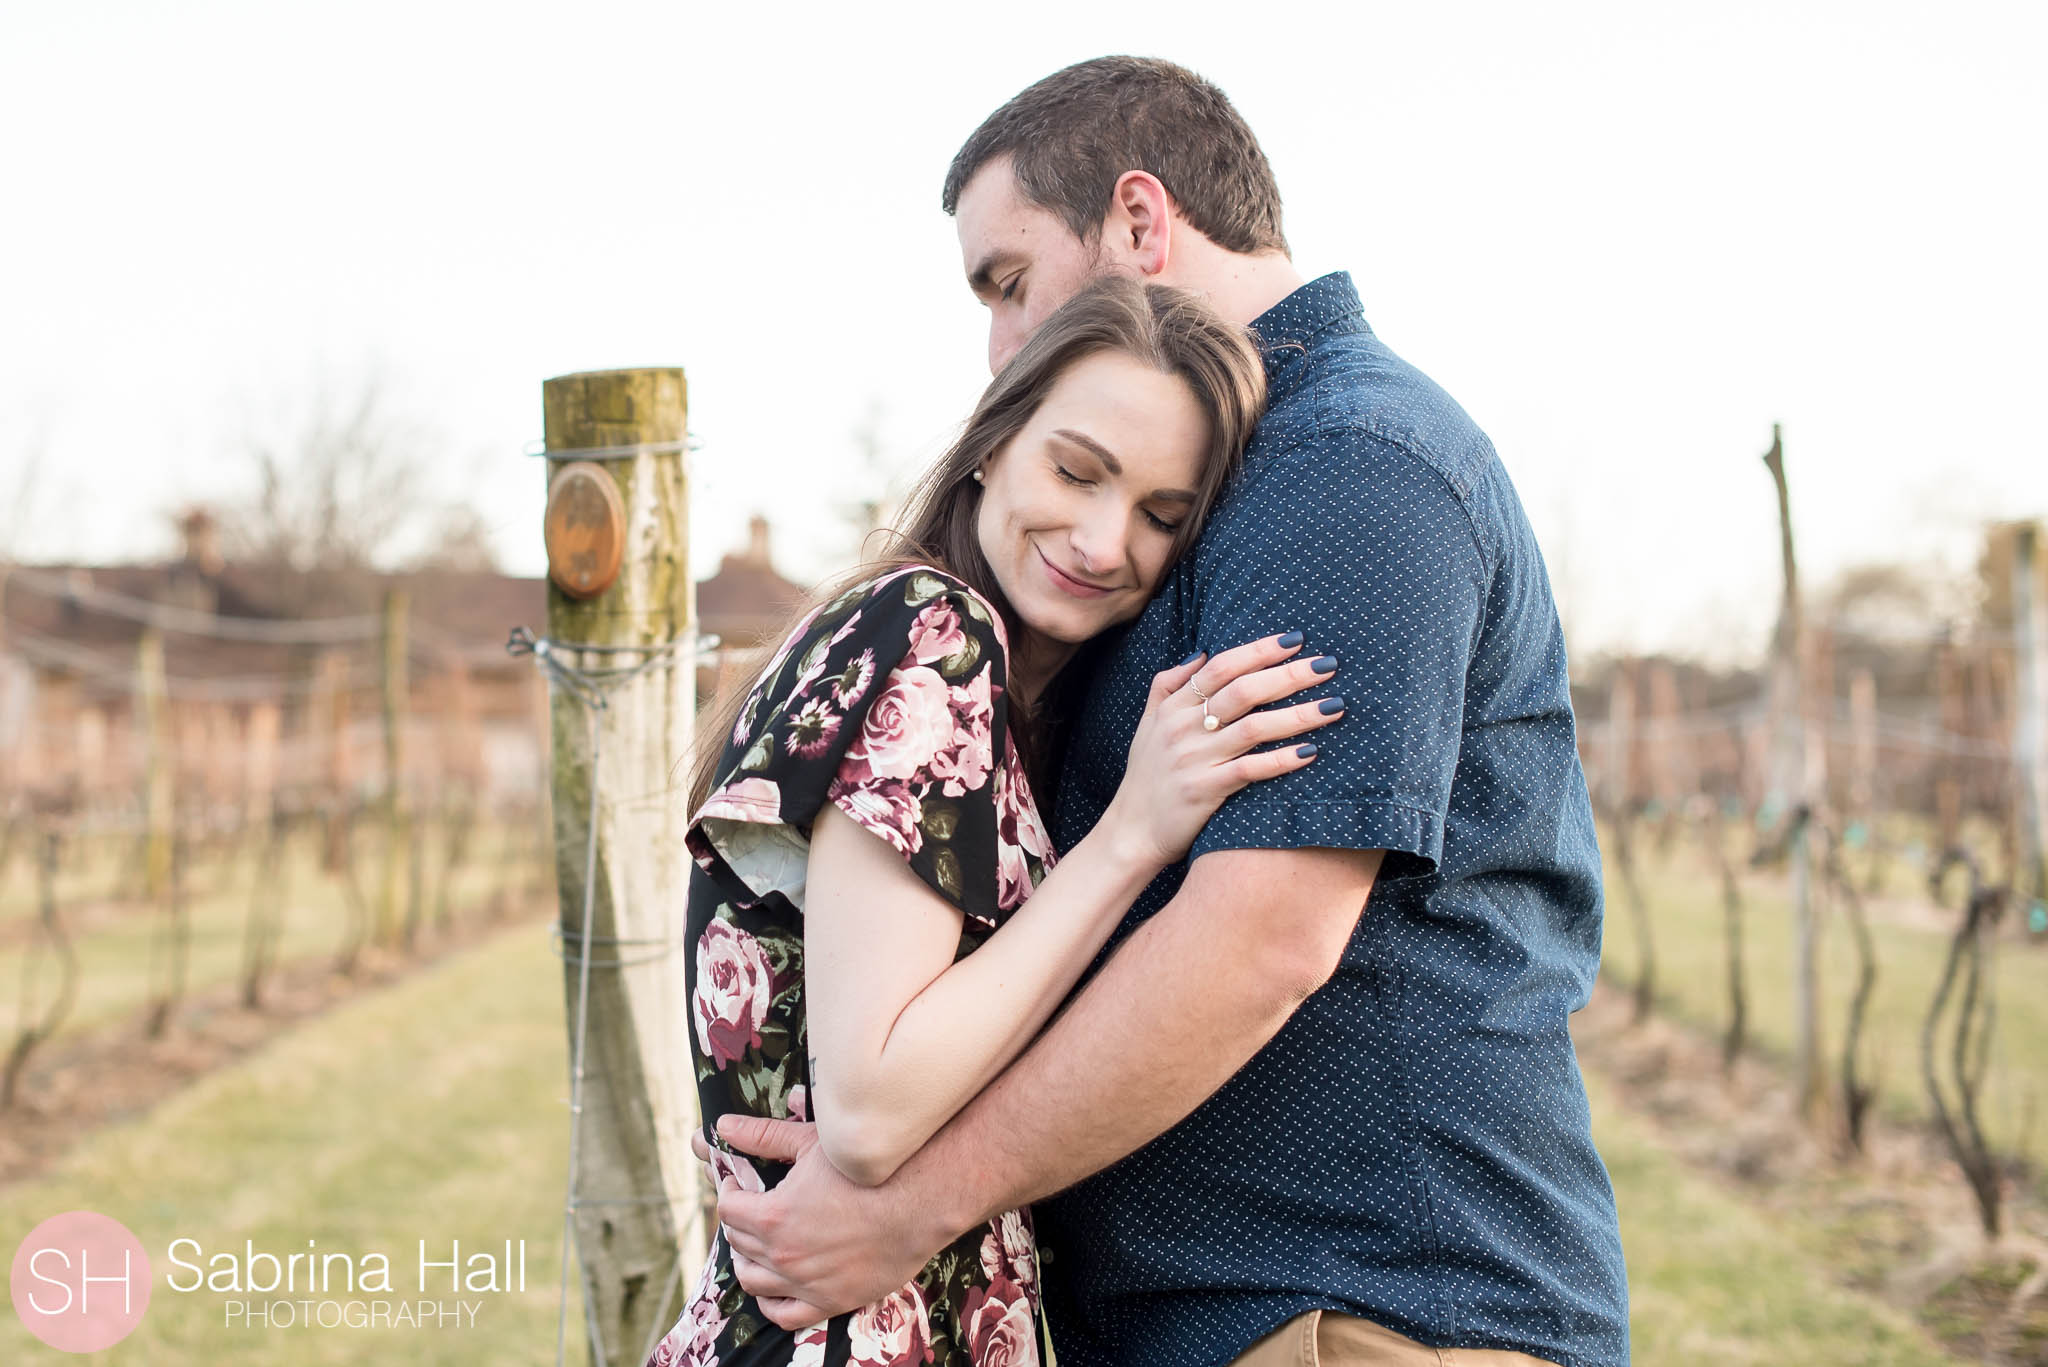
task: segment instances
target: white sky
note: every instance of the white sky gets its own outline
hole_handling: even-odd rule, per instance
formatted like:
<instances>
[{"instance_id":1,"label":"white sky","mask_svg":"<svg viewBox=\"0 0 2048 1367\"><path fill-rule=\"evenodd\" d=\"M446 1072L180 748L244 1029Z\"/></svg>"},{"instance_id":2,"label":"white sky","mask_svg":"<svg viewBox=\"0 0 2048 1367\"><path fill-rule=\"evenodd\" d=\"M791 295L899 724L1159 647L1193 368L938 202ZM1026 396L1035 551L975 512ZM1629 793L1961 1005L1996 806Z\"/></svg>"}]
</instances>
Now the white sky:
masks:
<instances>
[{"instance_id":1,"label":"white sky","mask_svg":"<svg viewBox=\"0 0 2048 1367\"><path fill-rule=\"evenodd\" d=\"M863 493L853 434L872 406L898 476L936 454L985 381L981 311L966 294L938 190L948 158L981 117L1028 82L1072 60L1122 50L1173 57L1221 84L1259 134L1277 170L1298 265L1352 270L1379 335L1446 386L1493 435L1544 543L1576 647L1681 647L1742 655L1761 645L1776 593L1775 508L1758 456L1784 422L1803 563L1812 574L1887 555L1967 561L1979 519L2048 513L2048 447L2037 412L2047 375L2048 7L2035 3L1528 4L752 6L585 0L557 5L6 0L0 21L0 499L27 450L45 447L53 478L19 550L32 558L141 559L168 551L167 507L244 491L238 433L376 369L446 442L438 487L474 498L509 569L539 572L542 469L519 453L540 431L539 381L572 370L681 363L692 385L695 558L704 572L766 511L790 572L820 572L850 548L837 508Z\"/></svg>"}]
</instances>

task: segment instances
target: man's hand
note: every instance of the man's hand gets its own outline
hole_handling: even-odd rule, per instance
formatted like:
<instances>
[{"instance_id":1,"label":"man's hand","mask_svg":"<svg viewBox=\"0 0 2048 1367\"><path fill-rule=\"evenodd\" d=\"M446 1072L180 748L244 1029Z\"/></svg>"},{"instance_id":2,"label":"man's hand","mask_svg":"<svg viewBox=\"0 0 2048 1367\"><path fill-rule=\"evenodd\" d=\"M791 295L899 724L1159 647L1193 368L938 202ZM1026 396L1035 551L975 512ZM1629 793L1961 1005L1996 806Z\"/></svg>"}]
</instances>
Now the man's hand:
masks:
<instances>
[{"instance_id":1,"label":"man's hand","mask_svg":"<svg viewBox=\"0 0 2048 1367\"><path fill-rule=\"evenodd\" d=\"M813 1124L734 1115L721 1116L717 1131L724 1141L749 1155L794 1165L772 1192L745 1192L727 1184L719 1191L719 1210L741 1286L756 1297L765 1315L786 1330L801 1329L884 1298L909 1282L954 1234L934 1229L933 1211L910 1204L893 1184L865 1188L847 1180L825 1159Z\"/></svg>"}]
</instances>

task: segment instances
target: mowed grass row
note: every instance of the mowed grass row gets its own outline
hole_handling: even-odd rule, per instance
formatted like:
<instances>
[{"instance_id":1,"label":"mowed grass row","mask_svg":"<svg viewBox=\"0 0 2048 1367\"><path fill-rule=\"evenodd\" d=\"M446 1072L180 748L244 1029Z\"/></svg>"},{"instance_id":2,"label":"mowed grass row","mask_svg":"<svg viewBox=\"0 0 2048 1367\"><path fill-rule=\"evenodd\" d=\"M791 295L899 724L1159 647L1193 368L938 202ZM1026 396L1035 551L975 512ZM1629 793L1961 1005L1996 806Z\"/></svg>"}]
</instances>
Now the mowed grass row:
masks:
<instances>
[{"instance_id":1,"label":"mowed grass row","mask_svg":"<svg viewBox=\"0 0 2048 1367\"><path fill-rule=\"evenodd\" d=\"M348 903L340 875L320 868L317 832L306 829L290 840L276 874L264 881L254 846L200 864L188 874L187 994L240 979L252 902L259 898L278 915L277 963L339 954L350 934ZM130 1015L149 1002L168 967L156 942L166 917L162 908L143 904L93 906L88 899L110 897L120 877L114 860L105 858L67 867L58 882L60 911L79 959L77 999L57 1034L61 1038ZM451 918L474 918L502 888L517 901L520 883L535 865L537 837L532 831L480 826L470 837L470 853L445 888ZM36 959L34 1008L38 1017L58 989L58 963L39 939L11 936L0 948L0 1029L11 1033L21 1019L25 960ZM442 891L446 854L441 833L431 827L424 842L423 923L431 929ZM358 834L358 871L367 917L374 918L382 875L381 842L367 831ZM8 870L16 916L34 887L32 867L19 851ZM409 882L401 878L398 904L402 918Z\"/></svg>"},{"instance_id":2,"label":"mowed grass row","mask_svg":"<svg viewBox=\"0 0 2048 1367\"><path fill-rule=\"evenodd\" d=\"M178 1236L197 1238L209 1252L255 1246L287 1253L315 1238L323 1249L390 1252L402 1287L420 1238L494 1249L505 1239L527 1239L527 1292L491 1297L473 1330L227 1329L221 1295L168 1291L161 1262L149 1316L134 1337L99 1357L109 1367L213 1367L217 1364L545 1364L553 1361L561 1185L566 1154L565 1063L561 970L542 927L519 927L306 1024L135 1122L90 1137L48 1177L0 1193L0 1239L9 1250L43 1217L71 1208L94 1208L126 1221L156 1257ZM1615 1179L1633 1285L1636 1361L1641 1367L1812 1362L1928 1367L1951 1362L1898 1312L1834 1284L1808 1238L1682 1166L1594 1082L1595 1128ZM47 1367L77 1360L40 1347L10 1316L0 1326L0 1362Z\"/></svg>"},{"instance_id":3,"label":"mowed grass row","mask_svg":"<svg viewBox=\"0 0 2048 1367\"><path fill-rule=\"evenodd\" d=\"M1724 913L1720 879L1697 848L1682 845L1659 861L1644 843L1642 877L1656 961L1656 1009L1719 1037L1730 1016ZM1878 1083L1884 1111L1894 1118L1925 1119L1931 1116L1921 1077L1920 1034L1950 947L1944 927L1956 924L1959 912L1935 912L1927 901L1928 917L1906 920L1887 907L1872 907L1869 917L1879 973L1865 1023L1866 1050L1860 1074ZM2040 1157L2048 1100L2048 998L2038 986L2048 963L2048 950L2004 935L1996 950L1997 1014L1982 1120L1993 1143L2008 1152L2024 1145L2028 1159ZM1794 936L1788 880L1781 874L1744 874L1744 957L1749 1041L1773 1057L1789 1060L1794 1040ZM1853 939L1837 901L1822 912L1820 964L1823 1048L1831 1087L1839 1086L1840 1053L1857 976ZM1610 853L1602 974L1631 988L1637 975L1638 933ZM1947 1031L1938 1057L1947 1068Z\"/></svg>"},{"instance_id":4,"label":"mowed grass row","mask_svg":"<svg viewBox=\"0 0 2048 1367\"><path fill-rule=\"evenodd\" d=\"M0 1238L10 1252L41 1219L72 1208L95 1209L126 1222L155 1260L154 1296L141 1328L98 1360L109 1365L319 1364L404 1363L425 1366L553 1362L567 1123L561 968L542 926L520 926L290 1031L265 1050L201 1081L142 1119L90 1136L47 1177L0 1192ZM170 1291L169 1244L182 1236L198 1240L205 1253L243 1253L245 1241L281 1257L308 1248L390 1257L392 1293L326 1292L328 1300L418 1299L418 1242L426 1239L437 1260L457 1238L467 1254L526 1240L526 1291L465 1296L484 1303L473 1328L227 1328L226 1293ZM10 1313L0 1324L0 1363L56 1367L79 1359L42 1347ZM437 1281L434 1298L452 1306L457 1298Z\"/></svg>"}]
</instances>

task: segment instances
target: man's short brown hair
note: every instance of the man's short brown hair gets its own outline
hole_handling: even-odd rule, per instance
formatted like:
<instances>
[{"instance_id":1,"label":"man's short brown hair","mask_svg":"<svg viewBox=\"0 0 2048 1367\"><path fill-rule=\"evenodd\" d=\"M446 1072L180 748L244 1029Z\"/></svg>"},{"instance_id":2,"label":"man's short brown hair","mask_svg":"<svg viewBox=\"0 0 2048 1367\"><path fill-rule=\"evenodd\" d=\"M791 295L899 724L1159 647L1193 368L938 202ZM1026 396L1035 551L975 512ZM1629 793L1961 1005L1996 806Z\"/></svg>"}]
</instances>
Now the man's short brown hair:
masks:
<instances>
[{"instance_id":1,"label":"man's short brown hair","mask_svg":"<svg viewBox=\"0 0 2048 1367\"><path fill-rule=\"evenodd\" d=\"M1271 167L1247 125L1220 89L1187 69L1160 59L1112 56L1077 63L1035 82L988 117L960 149L949 168L941 198L945 212L953 215L963 188L983 166L1007 154L1026 198L1059 216L1083 242L1095 241L1120 175L1138 169L1159 178L1187 222L1216 244L1235 252L1288 251L1281 227L1281 202Z\"/></svg>"}]
</instances>

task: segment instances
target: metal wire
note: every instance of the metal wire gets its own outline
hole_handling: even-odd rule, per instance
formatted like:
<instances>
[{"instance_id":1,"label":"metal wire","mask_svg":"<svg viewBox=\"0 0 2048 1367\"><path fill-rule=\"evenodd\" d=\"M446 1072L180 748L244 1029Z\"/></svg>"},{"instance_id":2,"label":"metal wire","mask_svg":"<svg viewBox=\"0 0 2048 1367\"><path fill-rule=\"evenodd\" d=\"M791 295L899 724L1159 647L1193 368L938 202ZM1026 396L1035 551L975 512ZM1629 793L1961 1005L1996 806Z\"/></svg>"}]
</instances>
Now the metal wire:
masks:
<instances>
[{"instance_id":1,"label":"metal wire","mask_svg":"<svg viewBox=\"0 0 2048 1367\"><path fill-rule=\"evenodd\" d=\"M693 451L701 448L701 441L693 435L686 434L685 439L608 447L548 449L543 446L531 446L523 453L528 456L561 461L585 460L602 461L631 459L643 454L658 454Z\"/></svg>"},{"instance_id":2,"label":"metal wire","mask_svg":"<svg viewBox=\"0 0 2048 1367\"><path fill-rule=\"evenodd\" d=\"M179 633L211 637L217 639L283 644L334 644L375 639L383 630L383 618L373 615L287 621L225 616L207 611L154 602L94 586L81 578L15 567L9 580L50 597L68 600L104 613Z\"/></svg>"},{"instance_id":3,"label":"metal wire","mask_svg":"<svg viewBox=\"0 0 2048 1367\"><path fill-rule=\"evenodd\" d=\"M621 939L610 937L596 937L590 943L597 945L655 945L660 947L652 952L628 958L594 958L587 960L590 966L619 968L652 963L670 956L683 946L683 940L641 939ZM574 938L580 941L584 938L557 924L551 937L551 947L556 955L566 963L584 964L586 960L581 954L571 954L564 947L567 940Z\"/></svg>"}]
</instances>

